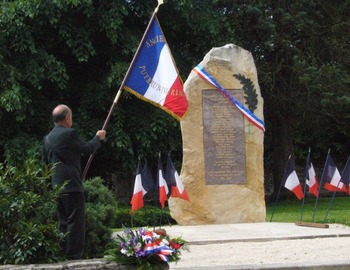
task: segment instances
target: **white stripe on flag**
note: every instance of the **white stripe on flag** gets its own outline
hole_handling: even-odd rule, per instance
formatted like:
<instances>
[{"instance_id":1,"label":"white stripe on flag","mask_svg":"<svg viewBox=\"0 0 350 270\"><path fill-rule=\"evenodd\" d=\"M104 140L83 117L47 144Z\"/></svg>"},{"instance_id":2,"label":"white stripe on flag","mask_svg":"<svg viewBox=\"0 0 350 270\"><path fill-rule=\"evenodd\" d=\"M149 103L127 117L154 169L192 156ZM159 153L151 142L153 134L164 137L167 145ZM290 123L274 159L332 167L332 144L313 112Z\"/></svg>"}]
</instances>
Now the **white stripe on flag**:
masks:
<instances>
[{"instance_id":1,"label":"white stripe on flag","mask_svg":"<svg viewBox=\"0 0 350 270\"><path fill-rule=\"evenodd\" d=\"M184 191L184 187L180 177L178 173L177 172L176 170L174 174L175 177L176 185L180 194L182 194Z\"/></svg>"},{"instance_id":2,"label":"white stripe on flag","mask_svg":"<svg viewBox=\"0 0 350 270\"><path fill-rule=\"evenodd\" d=\"M311 187L315 185L316 183L316 174L313 166L311 162L310 164L310 167L308 171L309 177L311 179L306 179L306 182L309 187Z\"/></svg>"},{"instance_id":3,"label":"white stripe on flag","mask_svg":"<svg viewBox=\"0 0 350 270\"><path fill-rule=\"evenodd\" d=\"M290 190L292 191L296 186L300 185L300 182L296 173L295 170L288 176L288 177L285 183L285 187Z\"/></svg>"},{"instance_id":4,"label":"white stripe on flag","mask_svg":"<svg viewBox=\"0 0 350 270\"><path fill-rule=\"evenodd\" d=\"M165 100L171 87L174 83L178 76L178 75L173 65L168 64L173 62L168 46L164 45L160 54L159 58L159 62L155 73L152 79L152 81L144 95L145 97L158 103L164 105Z\"/></svg>"},{"instance_id":5,"label":"white stripe on flag","mask_svg":"<svg viewBox=\"0 0 350 270\"><path fill-rule=\"evenodd\" d=\"M142 192L142 195L145 195L147 193L144 189L142 185L141 175L139 173L136 177L135 182L134 190L133 194L135 194L139 192Z\"/></svg>"},{"instance_id":6,"label":"white stripe on flag","mask_svg":"<svg viewBox=\"0 0 350 270\"><path fill-rule=\"evenodd\" d=\"M341 181L340 183L341 178L340 174L337 168L335 168L335 170L331 180L330 183L332 186L337 187L340 189L343 188L344 185ZM339 186L338 184L339 182Z\"/></svg>"},{"instance_id":7,"label":"white stripe on flag","mask_svg":"<svg viewBox=\"0 0 350 270\"><path fill-rule=\"evenodd\" d=\"M169 190L166 182L164 178L161 170L159 170L159 185L160 189L162 187L164 187L166 194L170 193L169 192Z\"/></svg>"}]
</instances>

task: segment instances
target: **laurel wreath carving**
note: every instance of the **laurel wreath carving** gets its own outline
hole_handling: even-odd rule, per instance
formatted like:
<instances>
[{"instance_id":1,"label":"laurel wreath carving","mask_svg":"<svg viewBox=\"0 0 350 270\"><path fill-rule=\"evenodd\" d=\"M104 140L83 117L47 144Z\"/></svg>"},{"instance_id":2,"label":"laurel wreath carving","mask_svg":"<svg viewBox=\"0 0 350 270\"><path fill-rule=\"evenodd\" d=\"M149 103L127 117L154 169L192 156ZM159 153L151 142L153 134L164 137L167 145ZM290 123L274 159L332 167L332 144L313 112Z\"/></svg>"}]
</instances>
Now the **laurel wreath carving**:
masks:
<instances>
[{"instance_id":1,"label":"laurel wreath carving","mask_svg":"<svg viewBox=\"0 0 350 270\"><path fill-rule=\"evenodd\" d=\"M254 85L250 78L248 78L241 74L234 74L233 76L240 81L240 82L243 86L242 88L244 92L245 104L247 104L249 110L252 112L257 108L258 100L257 98L258 96L254 87Z\"/></svg>"}]
</instances>

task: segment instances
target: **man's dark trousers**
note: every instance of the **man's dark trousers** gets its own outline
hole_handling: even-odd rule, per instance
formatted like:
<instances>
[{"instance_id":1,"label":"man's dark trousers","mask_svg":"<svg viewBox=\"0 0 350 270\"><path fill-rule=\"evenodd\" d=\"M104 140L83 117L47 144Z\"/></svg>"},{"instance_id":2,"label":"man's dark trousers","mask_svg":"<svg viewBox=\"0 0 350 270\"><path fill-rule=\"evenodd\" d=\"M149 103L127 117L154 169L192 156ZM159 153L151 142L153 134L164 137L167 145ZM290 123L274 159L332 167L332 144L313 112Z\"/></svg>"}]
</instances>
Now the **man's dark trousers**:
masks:
<instances>
[{"instance_id":1,"label":"man's dark trousers","mask_svg":"<svg viewBox=\"0 0 350 270\"><path fill-rule=\"evenodd\" d=\"M60 196L57 208L58 209L59 227L60 231L66 234L65 241L61 244L62 248L66 255L66 260L77 260L81 259L83 252L85 241L85 200L84 193L80 192L74 192L70 193L62 193ZM72 234L75 237L71 237Z\"/></svg>"}]
</instances>

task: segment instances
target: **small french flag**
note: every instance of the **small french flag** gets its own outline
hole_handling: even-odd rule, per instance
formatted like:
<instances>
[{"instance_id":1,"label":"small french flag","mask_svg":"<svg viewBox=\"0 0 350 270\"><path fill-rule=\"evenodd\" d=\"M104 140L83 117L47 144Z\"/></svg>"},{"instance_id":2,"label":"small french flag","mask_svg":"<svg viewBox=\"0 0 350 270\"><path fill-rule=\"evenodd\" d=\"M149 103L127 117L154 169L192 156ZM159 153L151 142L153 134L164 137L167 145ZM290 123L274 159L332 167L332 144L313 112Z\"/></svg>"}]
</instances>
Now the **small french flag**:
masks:
<instances>
[{"instance_id":1,"label":"small french flag","mask_svg":"<svg viewBox=\"0 0 350 270\"><path fill-rule=\"evenodd\" d=\"M296 195L299 200L301 200L304 196L299 179L293 166L290 158L289 157L287 164L283 179L285 188L289 189L291 191Z\"/></svg>"}]
</instances>

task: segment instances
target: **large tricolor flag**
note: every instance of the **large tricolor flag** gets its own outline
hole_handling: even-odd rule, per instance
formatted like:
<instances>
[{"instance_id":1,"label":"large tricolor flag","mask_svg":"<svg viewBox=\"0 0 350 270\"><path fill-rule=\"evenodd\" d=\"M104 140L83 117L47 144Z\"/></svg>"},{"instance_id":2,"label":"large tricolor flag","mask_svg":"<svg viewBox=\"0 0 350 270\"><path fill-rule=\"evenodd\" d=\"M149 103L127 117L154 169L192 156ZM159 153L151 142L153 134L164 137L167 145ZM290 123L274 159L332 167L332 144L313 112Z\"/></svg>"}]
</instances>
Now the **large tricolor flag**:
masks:
<instances>
[{"instance_id":1,"label":"large tricolor flag","mask_svg":"<svg viewBox=\"0 0 350 270\"><path fill-rule=\"evenodd\" d=\"M265 129L264 122L248 109L245 107L237 100L232 96L216 81L214 77L207 72L204 68L199 65L197 65L193 70L197 75L211 84L215 87L227 98L234 104L237 106L237 107L241 112L248 120L250 122L263 131L265 131Z\"/></svg>"},{"instance_id":2,"label":"large tricolor flag","mask_svg":"<svg viewBox=\"0 0 350 270\"><path fill-rule=\"evenodd\" d=\"M166 169L165 178L168 184L171 188L171 196L173 197L177 197L185 200L190 201L188 195L180 177L171 159L170 154L168 154Z\"/></svg>"},{"instance_id":3,"label":"large tricolor flag","mask_svg":"<svg viewBox=\"0 0 350 270\"><path fill-rule=\"evenodd\" d=\"M188 106L188 102L183 89L183 83L180 77L164 35L160 27L157 17L153 16L149 24L143 39L142 40L137 54L134 59L133 63L129 70L128 76L124 84L124 88L138 97L155 105L161 108L176 118L181 119L186 113Z\"/></svg>"},{"instance_id":4,"label":"large tricolor flag","mask_svg":"<svg viewBox=\"0 0 350 270\"><path fill-rule=\"evenodd\" d=\"M306 183L308 185L309 189L309 193L313 194L314 196L318 197L318 192L319 186L318 181L313 165L311 161L310 155L311 155L310 151L309 151L306 162L306 167L305 171Z\"/></svg>"},{"instance_id":5,"label":"large tricolor flag","mask_svg":"<svg viewBox=\"0 0 350 270\"><path fill-rule=\"evenodd\" d=\"M138 161L135 180L134 187L133 195L130 204L132 205L132 209L130 210L133 212L143 207L144 204L143 197L146 193L146 192L142 185L141 172L141 163L142 162Z\"/></svg>"},{"instance_id":6,"label":"large tricolor flag","mask_svg":"<svg viewBox=\"0 0 350 270\"><path fill-rule=\"evenodd\" d=\"M342 172L341 177L341 182L343 182L347 187L348 185L348 191L350 196L350 190L349 186L350 182L350 156L349 156L345 166Z\"/></svg>"},{"instance_id":7,"label":"large tricolor flag","mask_svg":"<svg viewBox=\"0 0 350 270\"><path fill-rule=\"evenodd\" d=\"M341 180L341 176L330 154L328 154L327 157L324 169L323 174L322 182L324 182L324 188L330 191L336 191L347 192L346 187L342 181Z\"/></svg>"},{"instance_id":8,"label":"large tricolor flag","mask_svg":"<svg viewBox=\"0 0 350 270\"><path fill-rule=\"evenodd\" d=\"M167 195L169 192L168 186L163 176L163 171L161 159L159 156L158 163L158 178L159 196L159 201L163 209L165 207L165 203L168 199L168 197Z\"/></svg>"},{"instance_id":9,"label":"large tricolor flag","mask_svg":"<svg viewBox=\"0 0 350 270\"><path fill-rule=\"evenodd\" d=\"M304 196L301 185L295 170L293 166L290 158L289 157L287 164L283 178L285 188L286 188L294 193L299 200L301 200L303 197Z\"/></svg>"}]
</instances>

